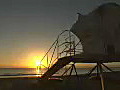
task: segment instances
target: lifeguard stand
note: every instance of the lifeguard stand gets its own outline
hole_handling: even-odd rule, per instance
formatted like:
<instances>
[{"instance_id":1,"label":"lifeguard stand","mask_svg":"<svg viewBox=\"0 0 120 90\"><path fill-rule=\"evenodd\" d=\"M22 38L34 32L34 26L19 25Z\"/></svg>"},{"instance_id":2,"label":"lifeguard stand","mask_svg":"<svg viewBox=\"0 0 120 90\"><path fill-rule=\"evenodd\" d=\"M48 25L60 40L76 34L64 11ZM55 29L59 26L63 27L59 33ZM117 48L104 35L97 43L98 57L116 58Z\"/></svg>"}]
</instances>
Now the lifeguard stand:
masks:
<instances>
[{"instance_id":1,"label":"lifeguard stand","mask_svg":"<svg viewBox=\"0 0 120 90\"><path fill-rule=\"evenodd\" d=\"M100 76L101 80L102 90L104 90L104 82L102 74L103 76L103 71L102 66L106 67L109 71L113 71L105 65L104 64L104 63L115 62L120 62L120 6L114 3L108 3L98 7L97 9L87 15L82 15L78 13L78 19L76 22L68 32L69 32L69 41L65 42L65 43L59 44L59 39L62 34L68 30L63 31L58 37L46 54L45 56L47 56L53 46L54 46L52 57L49 63L50 63L48 69L42 76L43 79L46 79L50 77L56 72L71 62L78 63L94 63L98 64L89 72L89 76L97 67L97 72ZM78 44L74 42L76 41L71 39L72 36L76 36L79 40L78 42L81 46L80 51L78 48L79 53L77 53L77 48ZM54 54L55 54L55 49L57 52L57 59L56 57L53 61L52 59ZM59 53L58 54L59 50L64 50L60 52L62 53ZM62 45L66 46L65 47L64 49ZM60 49L61 45L63 49ZM43 57L42 61L45 57ZM75 65L73 65L72 70L74 66ZM65 45L63 44L67 44ZM52 65L51 63L52 61Z\"/></svg>"}]
</instances>

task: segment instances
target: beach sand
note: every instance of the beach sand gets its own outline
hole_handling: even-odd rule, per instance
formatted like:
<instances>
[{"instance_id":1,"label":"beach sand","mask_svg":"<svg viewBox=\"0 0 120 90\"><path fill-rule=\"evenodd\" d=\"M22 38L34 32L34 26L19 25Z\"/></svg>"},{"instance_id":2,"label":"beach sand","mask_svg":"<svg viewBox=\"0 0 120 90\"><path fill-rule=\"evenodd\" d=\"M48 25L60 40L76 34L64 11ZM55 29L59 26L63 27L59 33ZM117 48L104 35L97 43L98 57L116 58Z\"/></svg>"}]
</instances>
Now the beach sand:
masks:
<instances>
[{"instance_id":1,"label":"beach sand","mask_svg":"<svg viewBox=\"0 0 120 90\"><path fill-rule=\"evenodd\" d=\"M56 78L63 78L63 80L49 80L43 81L45 80L40 80L40 78L34 77L25 77L9 78L1 78L0 81L0 90L101 90L101 86L100 79L99 77L94 77L94 75L93 73L93 77L89 78L88 76L84 74L85 75L80 75L77 77L73 75L69 77L70 76L66 76L62 77L56 76ZM104 80L105 90L120 90L120 72L116 72L112 73L104 73ZM79 80L78 78L79 76Z\"/></svg>"}]
</instances>

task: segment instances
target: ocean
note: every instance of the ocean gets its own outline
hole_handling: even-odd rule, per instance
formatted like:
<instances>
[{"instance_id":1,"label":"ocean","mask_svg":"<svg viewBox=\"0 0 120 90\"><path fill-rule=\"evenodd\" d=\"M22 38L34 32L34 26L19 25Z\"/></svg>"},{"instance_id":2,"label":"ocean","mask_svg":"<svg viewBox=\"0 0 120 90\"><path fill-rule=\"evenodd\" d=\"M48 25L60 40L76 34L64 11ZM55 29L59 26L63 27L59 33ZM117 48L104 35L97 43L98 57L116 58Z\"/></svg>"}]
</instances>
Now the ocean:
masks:
<instances>
[{"instance_id":1,"label":"ocean","mask_svg":"<svg viewBox=\"0 0 120 90\"><path fill-rule=\"evenodd\" d=\"M30 76L35 77L41 76L41 74L42 74L47 70L45 69L39 70L35 68L0 68L0 78L16 77L32 77ZM77 68L77 73L80 74L84 74L88 73L91 69L92 68ZM53 75L58 76L62 75L65 70L66 69L61 69L60 71ZM114 68L116 67L112 68L114 67L110 68L115 71L120 71L120 68ZM72 74L75 75L75 71L73 70ZM71 71L68 71L68 75L70 72Z\"/></svg>"}]
</instances>

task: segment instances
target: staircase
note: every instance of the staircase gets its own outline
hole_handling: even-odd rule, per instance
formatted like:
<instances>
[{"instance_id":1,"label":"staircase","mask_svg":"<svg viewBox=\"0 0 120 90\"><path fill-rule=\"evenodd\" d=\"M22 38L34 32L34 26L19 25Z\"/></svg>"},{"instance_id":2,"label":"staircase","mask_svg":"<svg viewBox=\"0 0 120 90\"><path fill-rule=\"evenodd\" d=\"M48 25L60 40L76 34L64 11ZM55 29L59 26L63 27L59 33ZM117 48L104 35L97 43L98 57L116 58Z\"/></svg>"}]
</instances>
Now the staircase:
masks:
<instances>
[{"instance_id":1,"label":"staircase","mask_svg":"<svg viewBox=\"0 0 120 90\"><path fill-rule=\"evenodd\" d=\"M52 44L50 48L41 61L42 62L47 56L47 62L49 62L48 66L48 70L40 77L43 79L47 79L49 78L58 71L65 66L71 62L72 55L73 57L74 55L82 52L82 49L81 44L79 40L73 33L68 30L66 30L64 31L60 34L58 36L54 43ZM48 58L49 55L50 55L52 56ZM52 50L52 54L51 52Z\"/></svg>"},{"instance_id":2,"label":"staircase","mask_svg":"<svg viewBox=\"0 0 120 90\"><path fill-rule=\"evenodd\" d=\"M45 79L49 78L58 71L65 66L71 62L71 61L70 57L66 57L58 59L58 61L49 69L48 70L48 71L44 73L41 77L41 78Z\"/></svg>"}]
</instances>

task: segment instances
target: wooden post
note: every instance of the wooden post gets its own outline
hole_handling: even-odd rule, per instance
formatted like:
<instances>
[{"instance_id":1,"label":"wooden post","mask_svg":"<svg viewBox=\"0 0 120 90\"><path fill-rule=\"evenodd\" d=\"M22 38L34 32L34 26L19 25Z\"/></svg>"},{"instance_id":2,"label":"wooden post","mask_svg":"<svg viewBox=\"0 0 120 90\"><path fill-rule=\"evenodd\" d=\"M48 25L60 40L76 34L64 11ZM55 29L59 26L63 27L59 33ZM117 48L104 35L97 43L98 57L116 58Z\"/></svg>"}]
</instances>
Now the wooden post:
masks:
<instances>
[{"instance_id":1,"label":"wooden post","mask_svg":"<svg viewBox=\"0 0 120 90\"><path fill-rule=\"evenodd\" d=\"M103 76L103 72L102 68L101 63L98 63L98 64L100 71L100 76L101 82L102 90L105 90L104 81Z\"/></svg>"}]
</instances>

